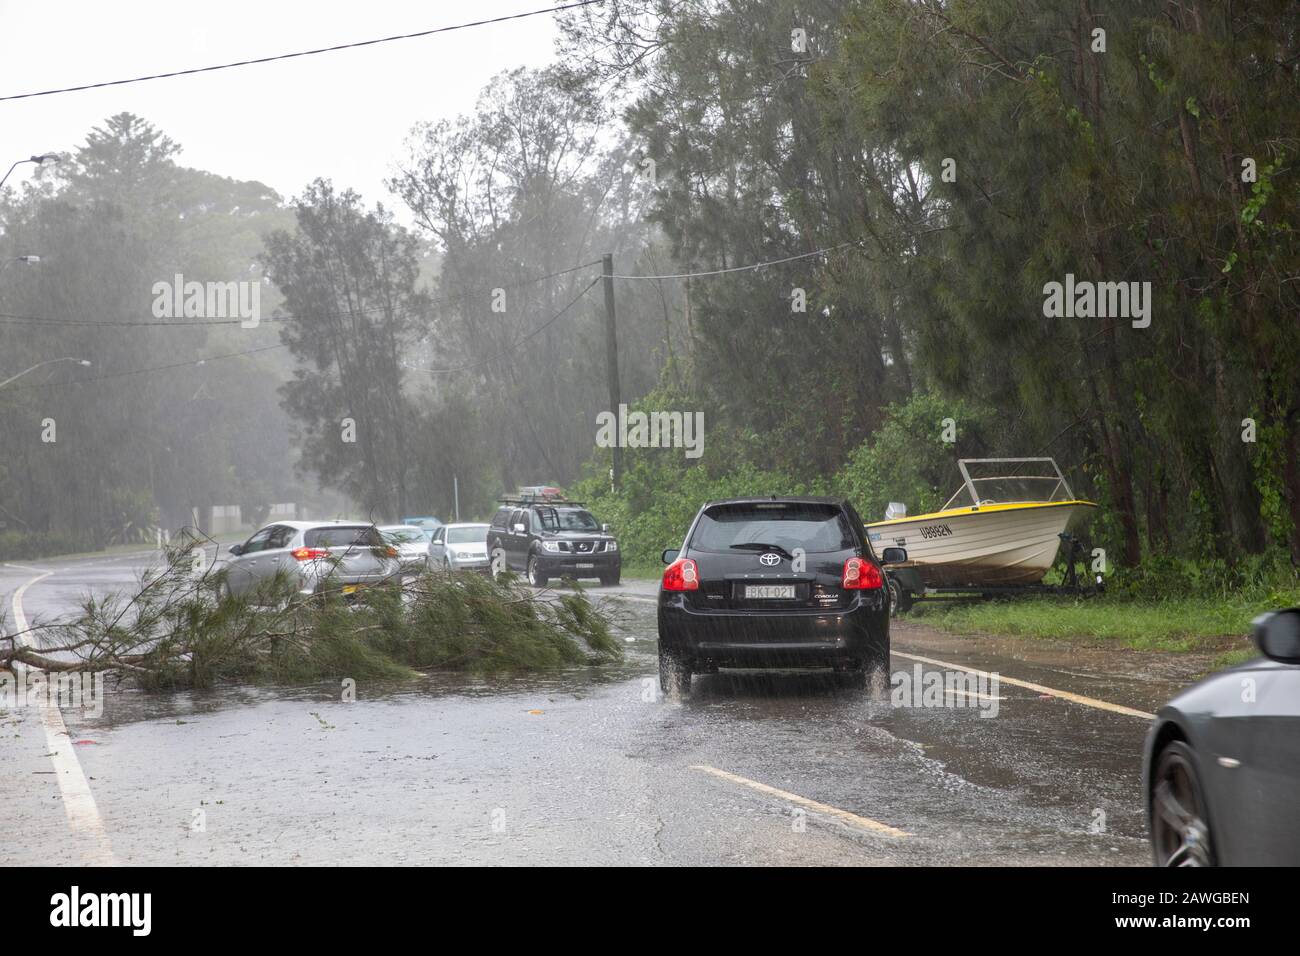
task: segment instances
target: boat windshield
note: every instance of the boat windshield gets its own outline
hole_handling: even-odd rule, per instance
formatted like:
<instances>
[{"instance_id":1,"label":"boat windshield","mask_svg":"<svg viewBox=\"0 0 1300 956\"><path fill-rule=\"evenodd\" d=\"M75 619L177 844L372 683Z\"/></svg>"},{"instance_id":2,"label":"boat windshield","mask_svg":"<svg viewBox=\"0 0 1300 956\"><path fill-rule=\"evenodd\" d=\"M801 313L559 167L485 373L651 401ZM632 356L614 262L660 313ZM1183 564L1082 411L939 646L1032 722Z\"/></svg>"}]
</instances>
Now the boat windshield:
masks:
<instances>
[{"instance_id":1,"label":"boat windshield","mask_svg":"<svg viewBox=\"0 0 1300 956\"><path fill-rule=\"evenodd\" d=\"M945 506L1022 502L1046 503L1073 499L1073 493L1055 461L1050 458L1025 458L1021 459L963 459L958 463L963 479L963 484Z\"/></svg>"}]
</instances>

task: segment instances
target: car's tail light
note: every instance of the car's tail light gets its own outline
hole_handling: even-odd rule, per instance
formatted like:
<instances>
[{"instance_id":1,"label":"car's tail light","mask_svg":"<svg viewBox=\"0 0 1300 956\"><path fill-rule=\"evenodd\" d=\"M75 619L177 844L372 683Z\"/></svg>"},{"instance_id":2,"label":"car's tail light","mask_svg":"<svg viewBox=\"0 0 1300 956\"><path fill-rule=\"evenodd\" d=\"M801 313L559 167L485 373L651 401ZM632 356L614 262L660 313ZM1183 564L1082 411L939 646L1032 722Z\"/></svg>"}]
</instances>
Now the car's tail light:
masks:
<instances>
[{"instance_id":1,"label":"car's tail light","mask_svg":"<svg viewBox=\"0 0 1300 956\"><path fill-rule=\"evenodd\" d=\"M387 546L383 551L384 554L389 557L395 558L399 557L399 552L396 548L392 546Z\"/></svg>"},{"instance_id":2,"label":"car's tail light","mask_svg":"<svg viewBox=\"0 0 1300 956\"><path fill-rule=\"evenodd\" d=\"M877 589L882 587L884 583L880 569L873 563L867 559L859 557L850 557L844 564L842 580L842 587L847 590Z\"/></svg>"},{"instance_id":3,"label":"car's tail light","mask_svg":"<svg viewBox=\"0 0 1300 956\"><path fill-rule=\"evenodd\" d=\"M309 547L302 547L291 551L292 557L299 561L305 561L321 559L329 556L330 552L326 549Z\"/></svg>"},{"instance_id":4,"label":"car's tail light","mask_svg":"<svg viewBox=\"0 0 1300 956\"><path fill-rule=\"evenodd\" d=\"M662 585L665 591L688 591L699 590L699 579L698 568L694 560L687 558L679 558L665 569Z\"/></svg>"}]
</instances>

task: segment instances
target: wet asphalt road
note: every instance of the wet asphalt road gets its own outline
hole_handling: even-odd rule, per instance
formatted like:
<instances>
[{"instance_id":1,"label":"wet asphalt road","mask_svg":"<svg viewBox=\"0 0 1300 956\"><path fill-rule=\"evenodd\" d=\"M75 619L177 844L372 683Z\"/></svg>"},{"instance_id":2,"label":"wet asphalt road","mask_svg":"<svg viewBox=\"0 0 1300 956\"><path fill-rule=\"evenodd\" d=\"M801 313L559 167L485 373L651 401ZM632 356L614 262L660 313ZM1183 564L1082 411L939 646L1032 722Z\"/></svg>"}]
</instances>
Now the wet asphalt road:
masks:
<instances>
[{"instance_id":1,"label":"wet asphalt road","mask_svg":"<svg viewBox=\"0 0 1300 956\"><path fill-rule=\"evenodd\" d=\"M590 592L617 610L628 646L624 664L545 677L491 679L433 674L411 685L359 685L355 702L343 702L336 682L301 688L232 688L169 695L110 690L102 717L65 709L63 716L98 812L95 821L117 863L414 864L1067 864L1142 865L1148 862L1138 778L1145 719L1002 683L993 700L946 695L947 706L891 706L889 691L855 692L827 673L727 673L697 678L689 699L668 701L657 694L653 582ZM942 635L914 624L896 624L892 671L943 670L913 657L950 662L1144 711L1152 711L1187 681L1189 665L1131 651L1083 651ZM73 835L41 722L32 707L0 712L0 826L0 865L81 863L89 841ZM0 606L12 631L12 593L47 570L55 573L28 585L21 604L31 622L70 613L84 594L129 588L151 555L0 564Z\"/></svg>"}]
</instances>

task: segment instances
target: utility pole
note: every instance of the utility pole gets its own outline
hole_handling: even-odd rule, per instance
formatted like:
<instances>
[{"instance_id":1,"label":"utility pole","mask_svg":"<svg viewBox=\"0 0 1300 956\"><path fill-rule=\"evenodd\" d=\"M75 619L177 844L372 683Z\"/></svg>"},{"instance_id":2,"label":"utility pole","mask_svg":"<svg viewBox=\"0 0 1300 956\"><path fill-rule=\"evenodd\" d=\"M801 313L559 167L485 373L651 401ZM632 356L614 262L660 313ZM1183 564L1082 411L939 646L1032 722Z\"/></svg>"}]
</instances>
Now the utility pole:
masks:
<instances>
[{"instance_id":1,"label":"utility pole","mask_svg":"<svg viewBox=\"0 0 1300 956\"><path fill-rule=\"evenodd\" d=\"M606 253L602 259L605 307L606 313L607 374L610 408L617 422L620 415L620 392L613 271L613 258L611 253ZM616 430L615 441L612 451L612 479L615 492L620 488L623 470L622 448L619 442L622 430Z\"/></svg>"}]
</instances>

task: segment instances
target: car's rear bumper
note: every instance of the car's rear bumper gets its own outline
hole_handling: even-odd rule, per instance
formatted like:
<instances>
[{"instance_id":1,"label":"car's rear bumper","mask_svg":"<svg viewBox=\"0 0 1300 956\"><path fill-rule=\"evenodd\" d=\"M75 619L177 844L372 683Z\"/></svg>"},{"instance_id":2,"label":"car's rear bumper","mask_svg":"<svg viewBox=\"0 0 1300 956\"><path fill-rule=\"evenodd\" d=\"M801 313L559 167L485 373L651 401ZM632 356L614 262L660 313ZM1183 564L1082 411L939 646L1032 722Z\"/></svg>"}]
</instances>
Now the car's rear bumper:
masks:
<instances>
[{"instance_id":1,"label":"car's rear bumper","mask_svg":"<svg viewBox=\"0 0 1300 956\"><path fill-rule=\"evenodd\" d=\"M658 609L658 627L660 650L697 665L733 667L813 667L886 660L889 650L889 622L887 600L881 592L858 598L852 606L841 610L778 611L701 611L688 608L681 594L661 591Z\"/></svg>"},{"instance_id":2,"label":"car's rear bumper","mask_svg":"<svg viewBox=\"0 0 1300 956\"><path fill-rule=\"evenodd\" d=\"M317 572L307 569L299 573L299 594L310 595L323 591L332 590L349 591L361 587L368 587L386 583L399 583L403 569L397 560L393 560L390 565L381 571L369 573L335 573Z\"/></svg>"}]
</instances>

